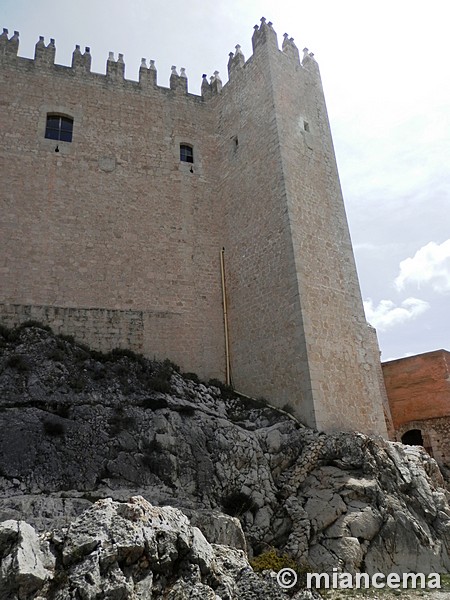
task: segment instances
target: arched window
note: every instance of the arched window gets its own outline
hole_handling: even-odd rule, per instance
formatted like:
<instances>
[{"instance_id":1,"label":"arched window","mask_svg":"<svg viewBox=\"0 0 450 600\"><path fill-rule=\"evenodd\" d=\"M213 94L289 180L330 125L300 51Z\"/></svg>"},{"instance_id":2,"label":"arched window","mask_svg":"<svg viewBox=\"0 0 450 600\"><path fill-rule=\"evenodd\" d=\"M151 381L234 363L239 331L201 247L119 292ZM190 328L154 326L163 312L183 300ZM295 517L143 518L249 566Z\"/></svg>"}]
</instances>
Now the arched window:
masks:
<instances>
[{"instance_id":1,"label":"arched window","mask_svg":"<svg viewBox=\"0 0 450 600\"><path fill-rule=\"evenodd\" d=\"M61 141L70 142L72 141L73 123L73 119L70 117L52 114L47 114L46 128L45 133L45 138Z\"/></svg>"},{"instance_id":2,"label":"arched window","mask_svg":"<svg viewBox=\"0 0 450 600\"><path fill-rule=\"evenodd\" d=\"M194 162L193 155L193 147L189 145L185 144L180 144L180 160L184 162L192 163Z\"/></svg>"},{"instance_id":3,"label":"arched window","mask_svg":"<svg viewBox=\"0 0 450 600\"><path fill-rule=\"evenodd\" d=\"M403 444L424 446L424 443L422 435L421 430L417 429L412 429L402 434L401 440Z\"/></svg>"}]
</instances>

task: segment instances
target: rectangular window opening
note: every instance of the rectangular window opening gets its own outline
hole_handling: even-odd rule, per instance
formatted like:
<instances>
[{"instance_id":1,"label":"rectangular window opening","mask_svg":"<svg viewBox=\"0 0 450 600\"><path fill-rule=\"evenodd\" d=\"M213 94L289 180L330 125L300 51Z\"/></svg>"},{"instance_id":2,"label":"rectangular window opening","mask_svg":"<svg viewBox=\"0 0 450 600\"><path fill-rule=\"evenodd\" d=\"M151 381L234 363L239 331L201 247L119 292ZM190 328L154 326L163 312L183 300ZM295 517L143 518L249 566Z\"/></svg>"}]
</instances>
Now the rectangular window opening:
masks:
<instances>
[{"instance_id":1,"label":"rectangular window opening","mask_svg":"<svg viewBox=\"0 0 450 600\"><path fill-rule=\"evenodd\" d=\"M61 141L72 142L73 126L73 118L55 115L48 114L46 124L45 138Z\"/></svg>"},{"instance_id":2,"label":"rectangular window opening","mask_svg":"<svg viewBox=\"0 0 450 600\"><path fill-rule=\"evenodd\" d=\"M194 163L193 156L193 150L192 146L181 144L180 147L180 160L184 162L190 163Z\"/></svg>"}]
</instances>

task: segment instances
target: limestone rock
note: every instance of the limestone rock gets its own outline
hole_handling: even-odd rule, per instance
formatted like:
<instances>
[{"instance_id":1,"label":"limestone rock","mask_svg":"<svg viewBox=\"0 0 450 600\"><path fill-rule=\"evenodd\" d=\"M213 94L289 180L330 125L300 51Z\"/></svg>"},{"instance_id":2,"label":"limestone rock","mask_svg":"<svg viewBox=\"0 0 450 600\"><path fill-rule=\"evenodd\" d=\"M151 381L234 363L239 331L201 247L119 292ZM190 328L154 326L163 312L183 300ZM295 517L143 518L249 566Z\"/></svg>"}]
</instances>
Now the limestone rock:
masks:
<instances>
[{"instance_id":1,"label":"limestone rock","mask_svg":"<svg viewBox=\"0 0 450 600\"><path fill-rule=\"evenodd\" d=\"M195 584L208 585L204 578L218 560L218 551L209 548L224 545L253 557L271 546L320 572L335 567L381 571L447 570L449 566L450 531L449 495L442 472L424 450L355 433L326 435L306 428L289 415L259 401L241 397L225 389L184 378L168 364L122 354L99 355L36 327L25 327L1 345L3 371L0 378L0 464L0 519L25 519L39 531L68 528L68 539L60 532L57 545L64 565L80 581L93 578L92 589L101 589L96 572L105 565L109 573L109 586L128 594L129 581L112 565L139 561L145 554L152 557L153 569L139 579L140 590L157 589L165 571L184 559L196 574ZM172 506L161 515L165 524L157 540L141 522L141 511L158 521L160 505ZM232 575L223 573L220 585L235 591L239 572L237 566ZM125 500L138 494L154 506L150 511ZM1 567L9 582L14 579L7 557ZM38 585L46 579L48 567L36 569ZM104 499L91 510L93 501Z\"/></svg>"},{"instance_id":2,"label":"limestone rock","mask_svg":"<svg viewBox=\"0 0 450 600\"><path fill-rule=\"evenodd\" d=\"M125 600L144 600L168 598L175 600L211 599L248 600L252 599L277 600L286 598L273 579L262 578L253 572L243 551L208 543L198 528L192 526L182 512L172 507L154 507L141 497L133 497L126 503L118 503L108 499L100 500L76 519L66 531L46 534L54 553L51 572L44 565L41 547L45 541L39 541L34 529L24 522L7 521L0 527L1 577L0 599L5 600L18 600L80 598L84 600L97 600L101 597Z\"/></svg>"},{"instance_id":3,"label":"limestone rock","mask_svg":"<svg viewBox=\"0 0 450 600\"><path fill-rule=\"evenodd\" d=\"M20 598L27 598L39 590L52 575L54 560L44 544L41 544L35 531L30 525L23 521L16 521L10 520L0 523L0 600L11 600L14 593Z\"/></svg>"},{"instance_id":4,"label":"limestone rock","mask_svg":"<svg viewBox=\"0 0 450 600\"><path fill-rule=\"evenodd\" d=\"M219 544L228 546L246 551L247 547L245 536L240 522L237 518L216 511L206 510L201 510L193 511L188 509L184 509L185 514L189 517L191 524L198 527L209 542L215 544Z\"/></svg>"}]
</instances>

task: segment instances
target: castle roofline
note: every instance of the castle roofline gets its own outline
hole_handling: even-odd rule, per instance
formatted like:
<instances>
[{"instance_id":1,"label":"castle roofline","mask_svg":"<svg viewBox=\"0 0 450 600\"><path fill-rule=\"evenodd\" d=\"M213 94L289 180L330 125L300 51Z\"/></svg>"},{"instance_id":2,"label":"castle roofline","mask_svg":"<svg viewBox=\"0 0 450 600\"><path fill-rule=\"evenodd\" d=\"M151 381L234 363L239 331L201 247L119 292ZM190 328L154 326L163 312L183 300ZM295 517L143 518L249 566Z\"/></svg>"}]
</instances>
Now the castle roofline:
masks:
<instances>
[{"instance_id":1,"label":"castle roofline","mask_svg":"<svg viewBox=\"0 0 450 600\"><path fill-rule=\"evenodd\" d=\"M54 37L46 44L44 36L40 36L35 46L34 59L18 56L19 44L19 32L15 30L11 37L5 27L0 37L0 63L43 70L51 71L72 76L94 77L107 83L120 83L134 87L138 86L142 89L155 88L184 93L192 97L207 99L222 92L223 85L219 72L215 71L208 83L207 76L203 75L201 85L201 95L188 93L188 79L185 68L181 66L179 74L176 66L172 66L169 82L169 88L158 85L155 60L151 59L148 67L146 58L141 59L138 80L126 79L124 55L119 53L116 60L115 53L110 51L106 63L106 74L91 72L92 57L88 45L82 53L80 45L76 45L72 55L72 61L70 66L55 63L56 47ZM299 52L292 37L285 33L283 37L282 48L279 50L277 35L271 22L262 17L259 25L255 25L252 39L253 55L246 61L239 44L235 45L235 52L230 52L228 63L228 77L230 82L260 50L263 46L267 46L273 51L280 52L291 59L297 65L309 69L316 68L316 62L313 55L306 47L303 51L303 57L300 62Z\"/></svg>"}]
</instances>

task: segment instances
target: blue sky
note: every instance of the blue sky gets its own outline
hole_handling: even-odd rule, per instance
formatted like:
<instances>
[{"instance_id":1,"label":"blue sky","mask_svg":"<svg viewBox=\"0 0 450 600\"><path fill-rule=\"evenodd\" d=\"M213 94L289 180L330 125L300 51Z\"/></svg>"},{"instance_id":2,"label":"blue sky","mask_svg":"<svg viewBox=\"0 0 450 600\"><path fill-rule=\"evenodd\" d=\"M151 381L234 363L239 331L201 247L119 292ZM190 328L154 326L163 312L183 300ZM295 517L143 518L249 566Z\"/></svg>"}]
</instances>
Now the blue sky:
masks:
<instances>
[{"instance_id":1,"label":"blue sky","mask_svg":"<svg viewBox=\"0 0 450 600\"><path fill-rule=\"evenodd\" d=\"M219 70L225 82L228 54L239 42L247 59L250 55L253 27L263 15L273 22L281 43L284 31L294 38L300 50L305 46L314 52L320 67L367 318L377 329L383 360L444 348L450 349L450 117L450 85L448 81L449 40L448 27L450 8L446 0L415 1L297 0L214 0L166 0L131 0L122 3L116 0L0 0L0 26L20 31L20 55L31 57L39 35L56 38L56 62L69 65L75 44L91 47L94 71L104 72L108 51L124 54L127 78L136 80L141 58L155 59L159 85L168 85L171 65L187 68L190 92L200 93L201 75Z\"/></svg>"}]
</instances>

